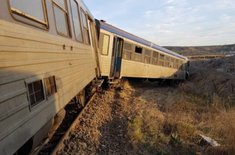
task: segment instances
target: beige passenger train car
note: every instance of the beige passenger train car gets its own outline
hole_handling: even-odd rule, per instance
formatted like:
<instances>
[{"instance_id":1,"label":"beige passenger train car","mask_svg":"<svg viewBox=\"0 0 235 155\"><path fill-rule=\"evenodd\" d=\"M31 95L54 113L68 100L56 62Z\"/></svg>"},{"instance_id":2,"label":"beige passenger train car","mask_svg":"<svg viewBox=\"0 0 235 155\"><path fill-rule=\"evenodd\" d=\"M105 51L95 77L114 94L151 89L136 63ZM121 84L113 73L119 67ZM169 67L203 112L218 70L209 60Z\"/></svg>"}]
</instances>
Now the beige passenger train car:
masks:
<instances>
[{"instance_id":1,"label":"beige passenger train car","mask_svg":"<svg viewBox=\"0 0 235 155\"><path fill-rule=\"evenodd\" d=\"M107 22L100 21L100 37L99 41L100 47L100 57L101 63L100 65L102 76L107 77L112 79L115 78L129 77L134 78L164 79L172 79L181 80L185 79L188 75L188 69L187 65L188 59L185 57L161 47L157 45L124 31L106 23Z\"/></svg>"},{"instance_id":2,"label":"beige passenger train car","mask_svg":"<svg viewBox=\"0 0 235 155\"><path fill-rule=\"evenodd\" d=\"M60 110L64 108L69 101L80 92L99 74L97 52L96 54L97 45L95 33L94 20L92 16L81 0L33 0L29 1L19 0L2 0L0 6L0 155L8 155L13 154L27 142L31 145L35 145L35 138L47 125Z\"/></svg>"}]
</instances>

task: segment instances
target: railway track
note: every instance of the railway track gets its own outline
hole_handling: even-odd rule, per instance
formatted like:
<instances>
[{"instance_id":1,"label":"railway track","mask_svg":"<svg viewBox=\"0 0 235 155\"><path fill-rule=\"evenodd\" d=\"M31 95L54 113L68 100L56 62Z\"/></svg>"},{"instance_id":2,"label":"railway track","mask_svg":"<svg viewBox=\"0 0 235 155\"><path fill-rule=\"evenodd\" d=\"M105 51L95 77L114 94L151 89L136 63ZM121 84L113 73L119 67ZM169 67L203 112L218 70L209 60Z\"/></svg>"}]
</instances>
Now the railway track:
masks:
<instances>
[{"instance_id":1,"label":"railway track","mask_svg":"<svg viewBox=\"0 0 235 155\"><path fill-rule=\"evenodd\" d=\"M89 94L90 94L84 106L82 106L78 103L75 101L70 102L65 108L66 113L64 118L62 122L56 130L57 131L52 132L48 139L31 154L34 155L56 155L58 151L64 147L64 140L69 139L69 135L71 131L78 127L80 121L83 116L83 114L87 112L90 107L92 106L91 104L96 95L98 94L103 86L103 80L98 80L90 87Z\"/></svg>"},{"instance_id":2,"label":"railway track","mask_svg":"<svg viewBox=\"0 0 235 155\"><path fill-rule=\"evenodd\" d=\"M64 141L69 138L69 136L70 132L76 128L79 124L80 120L85 112L89 109L90 105L94 98L97 94L97 92L92 95L83 108L78 108L76 104L78 103L71 102L65 109L66 109L66 115L62 123L61 124L50 139L47 139L42 146L33 153L33 155L56 155L59 150L64 147Z\"/></svg>"},{"instance_id":3,"label":"railway track","mask_svg":"<svg viewBox=\"0 0 235 155\"><path fill-rule=\"evenodd\" d=\"M78 127L80 120L80 119L83 115L82 116L83 112L85 113L89 107L90 104L93 100L96 95L96 93L92 95L92 96L86 105L83 109L81 113L80 113L72 124L63 137L52 152L52 155L56 155L59 150L64 147L64 141L67 139L69 139L69 135L71 131L72 131L77 127Z\"/></svg>"},{"instance_id":4,"label":"railway track","mask_svg":"<svg viewBox=\"0 0 235 155\"><path fill-rule=\"evenodd\" d=\"M95 87L93 87L93 90L90 90L90 94L84 106L79 105L76 101L71 101L65 108L66 113L64 117L62 122L60 124L50 135L44 142L44 143L39 146L39 147L35 149L31 155L56 155L58 151L64 147L64 141L69 138L70 132L74 130L78 126L80 121L83 116L83 114L87 112L92 106L91 104L96 95L100 92L103 83L103 79L102 81L97 81L97 83L95 83Z\"/></svg>"}]
</instances>

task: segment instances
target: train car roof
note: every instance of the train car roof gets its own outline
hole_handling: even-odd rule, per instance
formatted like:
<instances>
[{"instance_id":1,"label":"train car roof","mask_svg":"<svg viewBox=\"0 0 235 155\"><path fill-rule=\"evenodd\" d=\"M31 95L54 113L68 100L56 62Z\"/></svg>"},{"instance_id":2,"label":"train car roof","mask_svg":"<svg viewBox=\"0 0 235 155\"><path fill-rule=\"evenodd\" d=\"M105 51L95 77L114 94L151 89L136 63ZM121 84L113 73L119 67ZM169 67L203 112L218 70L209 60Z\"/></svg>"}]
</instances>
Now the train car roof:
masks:
<instances>
[{"instance_id":1,"label":"train car roof","mask_svg":"<svg viewBox=\"0 0 235 155\"><path fill-rule=\"evenodd\" d=\"M101 21L100 22L100 28L115 34L131 40L147 46L157 50L159 50L165 53L167 53L171 55L175 56L182 59L187 59L187 58L181 55L167 49L160 46L156 44L139 37L125 31L111 25L105 22Z\"/></svg>"}]
</instances>

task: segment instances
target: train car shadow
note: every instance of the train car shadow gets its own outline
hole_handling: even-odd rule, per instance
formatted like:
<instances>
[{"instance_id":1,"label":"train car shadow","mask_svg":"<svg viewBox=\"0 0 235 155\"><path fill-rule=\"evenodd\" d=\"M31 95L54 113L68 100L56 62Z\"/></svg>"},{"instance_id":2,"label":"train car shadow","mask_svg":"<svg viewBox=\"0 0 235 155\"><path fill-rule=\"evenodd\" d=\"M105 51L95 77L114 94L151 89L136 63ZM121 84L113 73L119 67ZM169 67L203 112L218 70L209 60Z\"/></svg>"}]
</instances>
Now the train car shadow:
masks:
<instances>
[{"instance_id":1,"label":"train car shadow","mask_svg":"<svg viewBox=\"0 0 235 155\"><path fill-rule=\"evenodd\" d=\"M50 75L42 76L36 75L30 72L6 69L1 69L0 72L0 121L0 154L12 154L17 153L18 155L22 154L26 155L30 153L34 147L36 147L41 141L41 140L47 136L47 133L52 125L53 119L56 113L56 101L58 97L56 93L50 96L47 96L48 92L47 88L48 88L45 82L45 78L50 77Z\"/></svg>"}]
</instances>

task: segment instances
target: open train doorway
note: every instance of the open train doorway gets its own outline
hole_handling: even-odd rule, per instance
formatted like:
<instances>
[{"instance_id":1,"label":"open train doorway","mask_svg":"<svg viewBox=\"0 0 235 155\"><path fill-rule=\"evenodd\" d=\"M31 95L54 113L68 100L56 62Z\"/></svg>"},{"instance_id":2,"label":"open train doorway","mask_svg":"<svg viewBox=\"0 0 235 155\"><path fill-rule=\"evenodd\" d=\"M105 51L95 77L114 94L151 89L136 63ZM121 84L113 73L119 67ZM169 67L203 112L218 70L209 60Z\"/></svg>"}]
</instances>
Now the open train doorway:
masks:
<instances>
[{"instance_id":1,"label":"open train doorway","mask_svg":"<svg viewBox=\"0 0 235 155\"><path fill-rule=\"evenodd\" d=\"M113 46L112 59L111 63L111 67L110 78L112 79L116 79L120 77L121 69L122 57L123 49L123 45L124 41L123 39L116 36L114 37Z\"/></svg>"}]
</instances>

